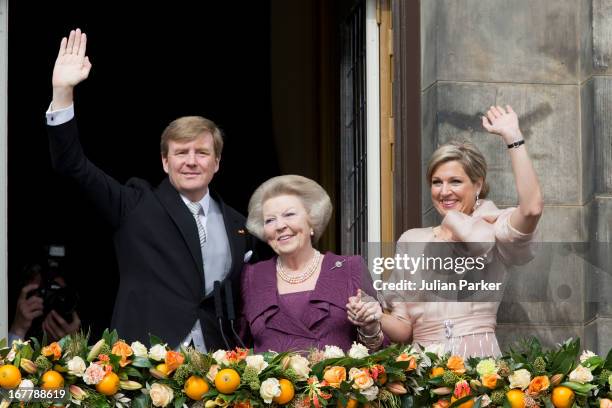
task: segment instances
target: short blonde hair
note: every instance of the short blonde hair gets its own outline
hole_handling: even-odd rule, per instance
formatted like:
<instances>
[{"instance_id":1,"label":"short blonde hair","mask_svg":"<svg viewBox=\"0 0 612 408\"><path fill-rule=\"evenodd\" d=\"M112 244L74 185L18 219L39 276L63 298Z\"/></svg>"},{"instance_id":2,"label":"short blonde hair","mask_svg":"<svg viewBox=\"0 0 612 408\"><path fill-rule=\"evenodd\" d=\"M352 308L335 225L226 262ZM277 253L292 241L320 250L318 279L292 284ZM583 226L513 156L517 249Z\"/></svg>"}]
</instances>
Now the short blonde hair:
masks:
<instances>
[{"instance_id":1,"label":"short blonde hair","mask_svg":"<svg viewBox=\"0 0 612 408\"><path fill-rule=\"evenodd\" d=\"M167 158L168 150L168 145L169 141L190 141L195 139L199 136L206 132L210 133L213 138L215 158L220 158L223 148L223 138L222 133L218 126L212 121L200 116L186 116L174 120L166 127L161 136L161 140L160 144L162 156Z\"/></svg>"},{"instance_id":2,"label":"short blonde hair","mask_svg":"<svg viewBox=\"0 0 612 408\"><path fill-rule=\"evenodd\" d=\"M463 169L472 182L475 183L482 178L482 185L479 196L481 198L485 198L489 191L489 187L486 181L487 165L485 158L475 145L468 141L451 141L439 147L432 155L429 161L427 169L427 181L431 186L433 174L441 164L452 161L457 161L462 165Z\"/></svg>"},{"instance_id":3,"label":"short blonde hair","mask_svg":"<svg viewBox=\"0 0 612 408\"><path fill-rule=\"evenodd\" d=\"M264 232L263 207L264 202L272 198L283 195L291 195L299 198L304 206L307 212L310 224L314 232L313 241L318 241L325 229L330 219L332 212L332 205L328 194L319 184L312 180L302 176L296 175L284 175L271 178L258 187L253 194L250 199L248 207L248 215L246 227L252 234L265 241Z\"/></svg>"}]
</instances>

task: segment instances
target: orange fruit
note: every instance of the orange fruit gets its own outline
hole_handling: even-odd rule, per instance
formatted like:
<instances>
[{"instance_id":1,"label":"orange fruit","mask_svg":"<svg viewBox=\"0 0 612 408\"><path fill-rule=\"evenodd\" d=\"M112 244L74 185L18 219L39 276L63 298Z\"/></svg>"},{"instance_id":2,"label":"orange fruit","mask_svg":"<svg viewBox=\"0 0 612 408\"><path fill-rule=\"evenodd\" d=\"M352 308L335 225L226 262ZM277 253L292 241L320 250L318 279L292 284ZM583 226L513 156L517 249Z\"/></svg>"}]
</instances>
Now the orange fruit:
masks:
<instances>
[{"instance_id":1,"label":"orange fruit","mask_svg":"<svg viewBox=\"0 0 612 408\"><path fill-rule=\"evenodd\" d=\"M355 408L358 406L358 402L356 399L350 398L348 400L346 405L343 405L339 399L337 403L337 408Z\"/></svg>"},{"instance_id":2,"label":"orange fruit","mask_svg":"<svg viewBox=\"0 0 612 408\"><path fill-rule=\"evenodd\" d=\"M239 388L240 382L240 377L237 371L230 368L220 370L216 375L214 381L216 389L220 392L224 394L231 394Z\"/></svg>"},{"instance_id":3,"label":"orange fruit","mask_svg":"<svg viewBox=\"0 0 612 408\"><path fill-rule=\"evenodd\" d=\"M60 373L56 371L52 370L48 370L42 375L41 380L41 388L46 389L53 389L62 388L64 385L64 379Z\"/></svg>"},{"instance_id":4,"label":"orange fruit","mask_svg":"<svg viewBox=\"0 0 612 408\"><path fill-rule=\"evenodd\" d=\"M434 378L444 374L445 371L443 367L435 367L431 370L430 377L433 378Z\"/></svg>"},{"instance_id":5,"label":"orange fruit","mask_svg":"<svg viewBox=\"0 0 612 408\"><path fill-rule=\"evenodd\" d=\"M572 406L574 402L575 396L574 392L569 388L565 386L558 386L553 389L552 396L551 400L553 405L557 408L568 408Z\"/></svg>"},{"instance_id":6,"label":"orange fruit","mask_svg":"<svg viewBox=\"0 0 612 408\"><path fill-rule=\"evenodd\" d=\"M472 408L474 404L474 400L472 399L471 399L457 406L457 408ZM455 401L461 398L455 398L454 396L452 397L451 398L451 404Z\"/></svg>"},{"instance_id":7,"label":"orange fruit","mask_svg":"<svg viewBox=\"0 0 612 408\"><path fill-rule=\"evenodd\" d=\"M202 396L209 391L209 386L207 382L203 378L198 376L192 375L186 381L184 385L184 391L187 396L193 400L200 400L204 397Z\"/></svg>"},{"instance_id":8,"label":"orange fruit","mask_svg":"<svg viewBox=\"0 0 612 408\"><path fill-rule=\"evenodd\" d=\"M103 378L96 386L96 390L102 394L107 396L111 396L117 393L119 389L120 385L120 380L117 374L113 372L108 372Z\"/></svg>"},{"instance_id":9,"label":"orange fruit","mask_svg":"<svg viewBox=\"0 0 612 408\"><path fill-rule=\"evenodd\" d=\"M511 407L512 408L524 408L525 406L525 395L523 391L516 389L511 389L513 390L509 390L506 394L506 397Z\"/></svg>"},{"instance_id":10,"label":"orange fruit","mask_svg":"<svg viewBox=\"0 0 612 408\"><path fill-rule=\"evenodd\" d=\"M281 390L281 394L277 397L273 397L273 401L280 405L286 404L293 399L295 394L295 390L293 384L288 380L283 378L279 380Z\"/></svg>"},{"instance_id":11,"label":"orange fruit","mask_svg":"<svg viewBox=\"0 0 612 408\"><path fill-rule=\"evenodd\" d=\"M21 376L19 368L10 364L0 366L0 388L15 388L19 386L21 382Z\"/></svg>"}]
</instances>

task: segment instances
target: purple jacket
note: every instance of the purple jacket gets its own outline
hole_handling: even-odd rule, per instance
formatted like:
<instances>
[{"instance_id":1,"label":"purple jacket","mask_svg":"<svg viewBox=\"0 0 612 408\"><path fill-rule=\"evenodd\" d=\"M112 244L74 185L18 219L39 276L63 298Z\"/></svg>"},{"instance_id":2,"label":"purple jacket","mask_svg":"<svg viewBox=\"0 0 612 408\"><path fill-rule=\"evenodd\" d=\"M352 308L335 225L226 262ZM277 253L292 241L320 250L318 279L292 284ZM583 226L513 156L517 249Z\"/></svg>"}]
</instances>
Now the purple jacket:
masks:
<instances>
[{"instance_id":1,"label":"purple jacket","mask_svg":"<svg viewBox=\"0 0 612 408\"><path fill-rule=\"evenodd\" d=\"M276 264L276 256L269 260L246 266L242 274L241 291L244 317L253 340L255 352L264 352L270 350L281 352L290 350L303 351L313 347L322 348L326 345L336 345L347 351L357 338L356 328L347 320L346 305L350 296L354 296L359 288L370 294L374 293L369 273L362 258L358 256L342 256L327 252L324 257L321 271L314 290L301 293L304 310L287 310L286 302L281 301L277 289ZM299 320L291 315L302 315Z\"/></svg>"}]
</instances>

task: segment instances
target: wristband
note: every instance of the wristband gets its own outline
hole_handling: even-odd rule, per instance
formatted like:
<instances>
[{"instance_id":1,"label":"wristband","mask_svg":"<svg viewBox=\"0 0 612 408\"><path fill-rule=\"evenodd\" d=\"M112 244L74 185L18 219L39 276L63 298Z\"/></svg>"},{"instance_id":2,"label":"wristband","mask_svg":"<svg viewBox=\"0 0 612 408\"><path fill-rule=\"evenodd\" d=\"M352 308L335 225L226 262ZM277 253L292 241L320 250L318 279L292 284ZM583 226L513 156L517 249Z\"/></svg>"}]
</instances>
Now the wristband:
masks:
<instances>
[{"instance_id":1,"label":"wristband","mask_svg":"<svg viewBox=\"0 0 612 408\"><path fill-rule=\"evenodd\" d=\"M524 139L522 139L520 140L507 145L508 149L517 148L525 143Z\"/></svg>"}]
</instances>

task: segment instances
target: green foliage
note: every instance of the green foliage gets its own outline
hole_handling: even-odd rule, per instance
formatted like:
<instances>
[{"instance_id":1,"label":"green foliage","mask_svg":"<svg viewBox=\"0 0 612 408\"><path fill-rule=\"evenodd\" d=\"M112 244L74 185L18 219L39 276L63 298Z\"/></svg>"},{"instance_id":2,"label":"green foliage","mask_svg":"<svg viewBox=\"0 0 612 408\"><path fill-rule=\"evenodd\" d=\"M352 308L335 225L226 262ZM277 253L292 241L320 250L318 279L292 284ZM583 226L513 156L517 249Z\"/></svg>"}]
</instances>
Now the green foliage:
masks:
<instances>
[{"instance_id":1,"label":"green foliage","mask_svg":"<svg viewBox=\"0 0 612 408\"><path fill-rule=\"evenodd\" d=\"M118 340L118 335L116 330L109 332L107 328L103 333L102 337L105 341L106 345L111 346L115 344Z\"/></svg>"},{"instance_id":2,"label":"green foliage","mask_svg":"<svg viewBox=\"0 0 612 408\"><path fill-rule=\"evenodd\" d=\"M443 383L447 386L452 387L454 387L457 382L461 379L458 375L451 371L446 370L442 376Z\"/></svg>"}]
</instances>

